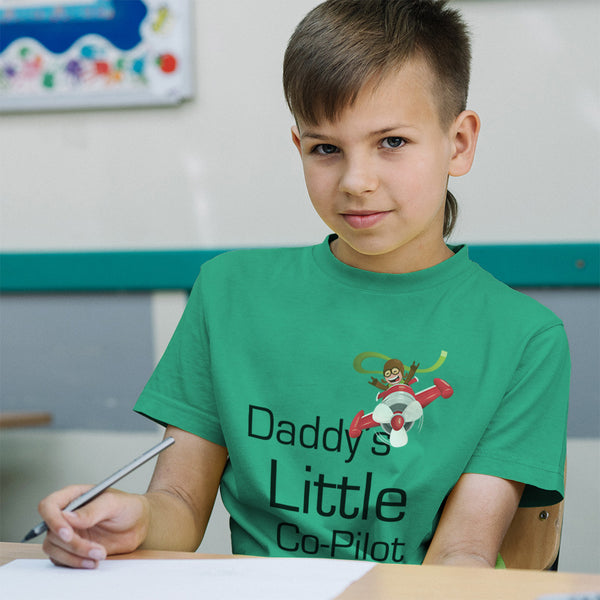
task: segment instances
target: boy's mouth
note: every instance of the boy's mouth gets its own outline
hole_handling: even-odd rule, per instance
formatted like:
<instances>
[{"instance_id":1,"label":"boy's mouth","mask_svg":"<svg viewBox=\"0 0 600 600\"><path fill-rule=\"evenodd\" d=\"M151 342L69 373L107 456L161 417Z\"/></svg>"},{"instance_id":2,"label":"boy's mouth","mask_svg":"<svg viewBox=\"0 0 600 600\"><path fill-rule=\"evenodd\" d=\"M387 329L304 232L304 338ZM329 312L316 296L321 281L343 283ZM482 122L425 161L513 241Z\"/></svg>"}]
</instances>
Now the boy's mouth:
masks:
<instances>
[{"instance_id":1,"label":"boy's mouth","mask_svg":"<svg viewBox=\"0 0 600 600\"><path fill-rule=\"evenodd\" d=\"M364 212L352 212L342 213L342 216L349 226L354 229L363 229L371 227L383 220L388 213L387 211L376 211Z\"/></svg>"}]
</instances>

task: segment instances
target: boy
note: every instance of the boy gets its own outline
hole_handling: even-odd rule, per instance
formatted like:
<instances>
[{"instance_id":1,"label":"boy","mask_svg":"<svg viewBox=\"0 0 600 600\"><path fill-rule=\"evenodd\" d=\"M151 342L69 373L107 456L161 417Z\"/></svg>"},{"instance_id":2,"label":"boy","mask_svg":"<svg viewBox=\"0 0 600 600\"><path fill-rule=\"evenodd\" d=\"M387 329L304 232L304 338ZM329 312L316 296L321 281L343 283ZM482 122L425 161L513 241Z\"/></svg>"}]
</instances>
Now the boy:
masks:
<instances>
[{"instance_id":1,"label":"boy","mask_svg":"<svg viewBox=\"0 0 600 600\"><path fill-rule=\"evenodd\" d=\"M562 498L569 354L562 324L551 312L496 281L468 259L467 248L446 246L457 208L447 189L448 178L469 172L479 131L478 115L466 109L470 54L468 35L458 14L436 0L329 0L307 14L290 40L284 63L284 89L295 120L291 135L301 157L311 203L334 233L322 244L309 248L229 252L204 265L174 337L135 409L164 424L177 443L160 457L147 495L107 492L73 515L59 510L84 489L77 485L55 493L39 505L50 531L43 546L55 563L92 568L107 555L139 548L194 550L200 544L219 485L231 519L233 551L240 554L325 557L393 562L494 566L502 540L519 503L546 505Z\"/></svg>"}]
</instances>

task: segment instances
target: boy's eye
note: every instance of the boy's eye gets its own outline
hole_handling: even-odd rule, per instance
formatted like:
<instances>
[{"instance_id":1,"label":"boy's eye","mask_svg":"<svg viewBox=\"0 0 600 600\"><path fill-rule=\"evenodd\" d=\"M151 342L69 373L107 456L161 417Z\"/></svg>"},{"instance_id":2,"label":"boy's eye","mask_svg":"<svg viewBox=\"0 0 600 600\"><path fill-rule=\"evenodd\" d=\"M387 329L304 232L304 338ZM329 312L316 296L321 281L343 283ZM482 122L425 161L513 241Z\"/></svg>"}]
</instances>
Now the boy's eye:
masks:
<instances>
[{"instance_id":1,"label":"boy's eye","mask_svg":"<svg viewBox=\"0 0 600 600\"><path fill-rule=\"evenodd\" d=\"M405 138L400 137L396 137L392 136L394 137L389 137L385 138L382 142L382 146L386 148L396 149L402 147L406 142Z\"/></svg>"},{"instance_id":2,"label":"boy's eye","mask_svg":"<svg viewBox=\"0 0 600 600\"><path fill-rule=\"evenodd\" d=\"M338 151L337 147L331 144L319 144L313 148L313 152L317 154L326 155L334 154Z\"/></svg>"}]
</instances>

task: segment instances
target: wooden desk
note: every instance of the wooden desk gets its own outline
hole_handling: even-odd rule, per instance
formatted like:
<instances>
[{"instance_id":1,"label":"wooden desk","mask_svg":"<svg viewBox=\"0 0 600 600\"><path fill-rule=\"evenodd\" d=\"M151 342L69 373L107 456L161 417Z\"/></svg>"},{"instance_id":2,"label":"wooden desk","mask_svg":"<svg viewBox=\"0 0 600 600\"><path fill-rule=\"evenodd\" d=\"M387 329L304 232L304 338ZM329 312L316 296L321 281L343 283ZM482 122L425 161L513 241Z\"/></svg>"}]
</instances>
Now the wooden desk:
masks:
<instances>
[{"instance_id":1,"label":"wooden desk","mask_svg":"<svg viewBox=\"0 0 600 600\"><path fill-rule=\"evenodd\" d=\"M593 592L600 593L600 575L592 575L516 570L495 571L495 570L403 565L377 564L371 571L341 594L337 600L498 600L535 600L544 595ZM45 557L39 544L0 543L0 565L18 558L40 558ZM110 559L195 559L232 558L227 556L180 552L137 551L130 554L114 557Z\"/></svg>"},{"instance_id":2,"label":"wooden desk","mask_svg":"<svg viewBox=\"0 0 600 600\"><path fill-rule=\"evenodd\" d=\"M52 420L52 415L47 412L0 412L0 428L6 428L29 427L49 424Z\"/></svg>"}]
</instances>

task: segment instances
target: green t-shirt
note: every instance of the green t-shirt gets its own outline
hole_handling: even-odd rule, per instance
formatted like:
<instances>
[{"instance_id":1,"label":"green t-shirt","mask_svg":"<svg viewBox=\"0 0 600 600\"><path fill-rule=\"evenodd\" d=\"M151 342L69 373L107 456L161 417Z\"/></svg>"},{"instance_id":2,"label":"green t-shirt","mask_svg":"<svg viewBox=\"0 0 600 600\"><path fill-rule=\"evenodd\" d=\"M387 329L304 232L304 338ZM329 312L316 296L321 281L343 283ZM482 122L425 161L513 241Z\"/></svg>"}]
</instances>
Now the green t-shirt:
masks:
<instances>
[{"instance_id":1,"label":"green t-shirt","mask_svg":"<svg viewBox=\"0 0 600 600\"><path fill-rule=\"evenodd\" d=\"M455 256L427 270L401 275L373 273L352 268L335 259L327 241L308 248L244 250L223 254L203 265L184 314L170 344L136 405L136 410L161 423L168 423L228 448L229 458L221 483L222 499L230 514L233 552L250 555L360 559L400 563L421 563L434 532L446 497L463 472L477 472L527 483L522 505L548 505L562 498L570 361L565 333L559 318L535 301L507 287L469 260L466 247L454 248Z\"/></svg>"}]
</instances>

